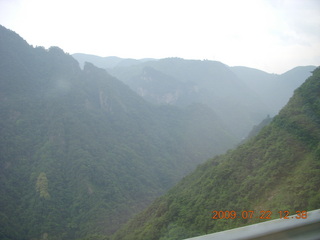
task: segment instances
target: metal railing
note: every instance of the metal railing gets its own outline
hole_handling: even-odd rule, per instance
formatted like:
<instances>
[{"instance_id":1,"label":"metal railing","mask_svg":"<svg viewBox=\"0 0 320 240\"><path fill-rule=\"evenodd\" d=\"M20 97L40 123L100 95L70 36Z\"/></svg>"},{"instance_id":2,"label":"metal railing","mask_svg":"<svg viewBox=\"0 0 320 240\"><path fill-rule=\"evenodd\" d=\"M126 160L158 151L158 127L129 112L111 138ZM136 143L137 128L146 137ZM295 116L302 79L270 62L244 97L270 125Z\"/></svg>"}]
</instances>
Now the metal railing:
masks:
<instances>
[{"instance_id":1,"label":"metal railing","mask_svg":"<svg viewBox=\"0 0 320 240\"><path fill-rule=\"evenodd\" d=\"M307 213L307 217L304 219L297 219L298 215L292 215L287 218L289 219L278 219L256 224L224 231L216 233L185 239L186 240L242 240L246 239L251 240L306 240L320 240L320 209L317 210L314 210Z\"/></svg>"}]
</instances>

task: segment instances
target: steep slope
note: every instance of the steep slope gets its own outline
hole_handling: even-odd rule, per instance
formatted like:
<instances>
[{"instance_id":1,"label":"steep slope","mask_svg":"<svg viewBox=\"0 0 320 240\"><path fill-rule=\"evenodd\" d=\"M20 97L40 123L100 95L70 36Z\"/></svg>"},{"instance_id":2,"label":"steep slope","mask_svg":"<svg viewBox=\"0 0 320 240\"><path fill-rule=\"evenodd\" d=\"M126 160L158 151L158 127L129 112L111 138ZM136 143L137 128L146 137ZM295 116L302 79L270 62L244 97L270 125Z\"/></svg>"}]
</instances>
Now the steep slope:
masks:
<instances>
[{"instance_id":1,"label":"steep slope","mask_svg":"<svg viewBox=\"0 0 320 240\"><path fill-rule=\"evenodd\" d=\"M210 155L223 152L234 144L232 137L226 133L222 123L212 111L206 111L204 106L198 106L182 109L171 106L155 106L147 102L124 84L110 75L104 70L87 63L82 71L77 61L57 47L53 47L48 50L41 47L33 48L17 34L0 26L0 153L0 239L78 239L95 234L95 240L112 233L131 217L170 187ZM198 119L201 114L204 118Z\"/></svg>"},{"instance_id":2,"label":"steep slope","mask_svg":"<svg viewBox=\"0 0 320 240\"><path fill-rule=\"evenodd\" d=\"M129 86L141 96L150 102L157 104L166 104L182 106L187 105L194 102L190 99L195 99L194 88L193 84L186 84L173 77L155 69L151 67L145 66L138 75L131 76L126 82Z\"/></svg>"},{"instance_id":3,"label":"steep slope","mask_svg":"<svg viewBox=\"0 0 320 240\"><path fill-rule=\"evenodd\" d=\"M286 104L296 88L300 86L306 78L310 76L310 72L316 68L314 66L298 67L280 75L276 74L270 74L259 70L246 67L229 67L221 63L212 61L207 61L187 60L176 58L169 58L155 61L139 62L129 65L124 66L120 64L114 65L105 65L109 72L127 84L142 97L149 101L159 104L169 104L183 106L196 102L205 104L212 108L225 122L230 130L234 133L241 139L247 135L253 126L257 124L261 121L268 115L274 116ZM97 60L88 57L84 54L80 54L81 58L77 55L72 55L80 62L85 60L99 64L101 59Z\"/></svg>"},{"instance_id":4,"label":"steep slope","mask_svg":"<svg viewBox=\"0 0 320 240\"><path fill-rule=\"evenodd\" d=\"M290 70L280 75L276 74L269 74L265 72L255 69L244 67L232 67L231 70L258 95L259 95L264 103L269 107L270 111L269 115L275 115L286 104L296 88L297 88L310 76L312 71L317 67L313 66L301 66Z\"/></svg>"},{"instance_id":5,"label":"steep slope","mask_svg":"<svg viewBox=\"0 0 320 240\"><path fill-rule=\"evenodd\" d=\"M276 84L274 92L274 96L278 95L278 103L275 104L278 110L280 110L281 109L283 105L287 103L289 98L291 97L295 89L299 87L312 73L316 66L300 66L292 69L280 75L279 75L277 84Z\"/></svg>"},{"instance_id":6,"label":"steep slope","mask_svg":"<svg viewBox=\"0 0 320 240\"><path fill-rule=\"evenodd\" d=\"M114 239L121 239L176 240L203 234L215 232L267 220L270 212L270 219L280 217L279 211L288 211L292 214L298 211L306 211L320 208L320 71L318 67L301 87L297 89L289 102L272 121L269 125L262 129L258 135L236 149L225 154L214 158L199 166L194 172L183 179L165 195L159 198L147 209L132 220L114 236ZM234 219L212 219L214 211L235 211L238 217ZM248 211L254 211L253 217L242 213L248 213Z\"/></svg>"},{"instance_id":7,"label":"steep slope","mask_svg":"<svg viewBox=\"0 0 320 240\"><path fill-rule=\"evenodd\" d=\"M170 104L182 106L197 102L207 105L216 112L221 119L223 119L229 130L231 131L240 139L246 135L253 125L261 121L268 113L267 107L261 102L259 96L255 94L231 71L229 67L219 62L211 61L187 60L176 58L169 58L156 61L152 61L129 67L119 67L109 70L111 74L116 76L121 80L126 83L134 90L142 96L153 102Z\"/></svg>"}]
</instances>

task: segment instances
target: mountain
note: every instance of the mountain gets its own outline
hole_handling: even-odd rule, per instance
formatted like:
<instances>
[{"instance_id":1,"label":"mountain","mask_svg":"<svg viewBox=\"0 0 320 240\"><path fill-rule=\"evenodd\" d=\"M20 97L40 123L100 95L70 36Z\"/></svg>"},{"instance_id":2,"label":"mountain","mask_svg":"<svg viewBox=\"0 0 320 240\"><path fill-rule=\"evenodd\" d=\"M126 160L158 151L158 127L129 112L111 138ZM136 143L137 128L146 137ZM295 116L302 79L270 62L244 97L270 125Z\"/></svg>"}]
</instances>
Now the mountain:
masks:
<instances>
[{"instance_id":1,"label":"mountain","mask_svg":"<svg viewBox=\"0 0 320 240\"><path fill-rule=\"evenodd\" d=\"M214 158L199 166L195 171L184 178L163 196L154 201L148 208L138 215L114 235L114 240L121 239L176 240L238 227L270 219L280 218L280 211L287 211L294 215L298 211L310 211L320 207L320 68L313 70L313 75L309 78L295 91L293 96L287 104L260 133L235 149ZM236 214L236 218L225 218L229 216L234 216Z\"/></svg>"},{"instance_id":2,"label":"mountain","mask_svg":"<svg viewBox=\"0 0 320 240\"><path fill-rule=\"evenodd\" d=\"M194 104L184 108L173 106L157 106L147 102L123 83L103 70L87 62L81 70L77 61L58 47L44 48L31 46L16 33L0 26L0 153L0 239L12 240L21 239L106 239L132 216L141 210L202 162L210 156L223 153L235 144L235 139L226 129L223 122L213 110L202 104Z\"/></svg>"},{"instance_id":3,"label":"mountain","mask_svg":"<svg viewBox=\"0 0 320 240\"><path fill-rule=\"evenodd\" d=\"M250 131L253 125L257 125L260 122L268 115L274 116L287 102L292 95L294 90L301 85L315 67L314 66L298 67L280 75L267 73L259 70L245 67L230 67L222 63L215 61L188 60L177 58L167 58L153 61L137 62L129 66L120 65L107 67L108 72L116 77L128 85L141 96L150 102L158 104L167 104L179 106L185 106L195 102L207 105L216 112L219 117L224 120L227 127L239 140L244 138ZM92 61L94 64L94 59L86 58L86 61ZM73 55L77 60L82 61L77 55Z\"/></svg>"},{"instance_id":4,"label":"mountain","mask_svg":"<svg viewBox=\"0 0 320 240\"><path fill-rule=\"evenodd\" d=\"M265 72L255 69L244 67L232 67L231 70L248 86L258 95L259 95L262 101L269 106L270 111L269 115L274 115L278 113L281 108L286 104L296 88L300 86L316 67L314 66L301 66L292 69L280 75L276 74L269 74Z\"/></svg>"},{"instance_id":5,"label":"mountain","mask_svg":"<svg viewBox=\"0 0 320 240\"><path fill-rule=\"evenodd\" d=\"M266 105L260 100L259 96L255 94L225 65L219 62L210 61L187 60L176 58L169 58L156 61L152 61L129 67L118 67L108 70L112 75L116 76L131 87L135 91L146 99L155 103L170 104L178 106L185 106L195 102L205 104L215 111L220 118L223 119L229 131L233 133L239 139L243 138L249 132L253 125L265 118L268 113Z\"/></svg>"},{"instance_id":6,"label":"mountain","mask_svg":"<svg viewBox=\"0 0 320 240\"><path fill-rule=\"evenodd\" d=\"M105 69L117 67L128 67L134 65L136 65L142 62L150 61L155 60L150 58L149 58L137 60L138 59L132 59L128 58L124 59L119 57L112 56L108 57L102 57L94 55L79 53L74 53L76 54L72 54L72 55L79 63L82 68L86 62L89 62L100 68L105 68Z\"/></svg>"}]
</instances>

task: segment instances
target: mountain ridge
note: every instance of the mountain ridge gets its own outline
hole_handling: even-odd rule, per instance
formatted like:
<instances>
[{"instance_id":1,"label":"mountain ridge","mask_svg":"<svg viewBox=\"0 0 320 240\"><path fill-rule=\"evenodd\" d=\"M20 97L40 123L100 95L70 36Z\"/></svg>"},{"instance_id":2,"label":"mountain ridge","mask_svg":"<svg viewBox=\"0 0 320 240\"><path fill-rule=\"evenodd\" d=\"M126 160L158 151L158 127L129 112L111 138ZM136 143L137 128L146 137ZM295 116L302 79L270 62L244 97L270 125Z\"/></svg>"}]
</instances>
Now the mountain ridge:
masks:
<instances>
[{"instance_id":1,"label":"mountain ridge","mask_svg":"<svg viewBox=\"0 0 320 240\"><path fill-rule=\"evenodd\" d=\"M110 74L115 76L128 85L136 92L150 102L158 104L168 104L180 106L185 106L194 102L202 103L207 105L218 114L221 119L224 119L230 131L240 139L244 138L248 134L252 127L260 122L268 115L274 116L287 102L293 93L293 90L300 86L314 68L314 66L300 67L295 68L281 75L267 73L260 70L244 67L230 67L218 61L198 60L187 60L179 58L166 58L152 61L141 62L130 66L117 66L106 69Z\"/></svg>"},{"instance_id":2,"label":"mountain ridge","mask_svg":"<svg viewBox=\"0 0 320 240\"><path fill-rule=\"evenodd\" d=\"M198 166L196 170L184 178L164 195L157 199L145 210L139 214L115 234L113 240L119 239L178 240L243 226L269 219L260 215L269 211L270 219L279 219L279 211L287 211L291 212L313 210L320 207L320 154L320 68L316 68L309 78L297 89L288 103L271 122L256 135L243 144L223 155L218 156ZM214 211L235 211L239 217L235 219L212 219ZM254 211L255 217L241 217L242 212Z\"/></svg>"},{"instance_id":3,"label":"mountain ridge","mask_svg":"<svg viewBox=\"0 0 320 240\"><path fill-rule=\"evenodd\" d=\"M31 46L17 34L12 31L0 26L0 110L1 114L0 127L0 185L0 239L78 239L90 237L101 238L114 232L126 221L194 168L197 164L213 154L221 153L233 146L236 141L224 128L221 122L212 110L207 111L203 105L187 108L181 108L174 106L156 106L146 101L134 92L125 84L109 74L104 70L87 63L82 70L77 61L58 47L44 48ZM200 125L191 124L204 110L207 114ZM195 135L197 143L192 139Z\"/></svg>"},{"instance_id":4,"label":"mountain ridge","mask_svg":"<svg viewBox=\"0 0 320 240\"><path fill-rule=\"evenodd\" d=\"M156 60L157 59L147 58L140 59L126 58L122 58L115 56L101 57L96 55L80 53L75 53L71 55L79 62L79 63L82 68L86 62L90 62L93 63L96 67L107 69L117 67L121 67L135 65L140 63L143 62Z\"/></svg>"},{"instance_id":5,"label":"mountain ridge","mask_svg":"<svg viewBox=\"0 0 320 240\"><path fill-rule=\"evenodd\" d=\"M273 116L278 113L281 108L287 103L289 99L293 94L294 90L299 87L316 67L314 66L299 66L280 74L266 74L265 72L255 69L244 67L231 67L232 71L248 85L256 94L260 96L263 102L268 104L271 110L269 114Z\"/></svg>"}]
</instances>

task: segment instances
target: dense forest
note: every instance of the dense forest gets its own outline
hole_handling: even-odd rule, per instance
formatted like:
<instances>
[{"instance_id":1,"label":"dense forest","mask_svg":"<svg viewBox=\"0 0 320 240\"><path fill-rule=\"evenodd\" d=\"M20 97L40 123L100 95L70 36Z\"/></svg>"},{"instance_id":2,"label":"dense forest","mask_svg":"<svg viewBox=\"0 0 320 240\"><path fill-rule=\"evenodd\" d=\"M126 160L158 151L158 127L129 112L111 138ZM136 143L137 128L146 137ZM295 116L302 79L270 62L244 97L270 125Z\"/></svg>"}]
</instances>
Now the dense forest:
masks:
<instances>
[{"instance_id":1,"label":"dense forest","mask_svg":"<svg viewBox=\"0 0 320 240\"><path fill-rule=\"evenodd\" d=\"M134 214L146 207L153 199L162 194L198 164L213 155L219 154L234 146L236 140L225 128L223 122L211 109L200 103L183 108L172 106L156 106L147 102L124 84L104 71L88 63L81 69L77 61L57 47L45 48L31 46L15 33L0 26L0 109L1 113L0 128L0 216L0 239L40 239L46 236L51 239L79 239L93 234L108 235L116 230Z\"/></svg>"},{"instance_id":2,"label":"dense forest","mask_svg":"<svg viewBox=\"0 0 320 240\"><path fill-rule=\"evenodd\" d=\"M222 230L247 224L253 221L227 220L212 221L210 213L214 210L240 210L259 209L310 210L319 207L319 130L319 70L311 66L298 68L269 81L269 75L262 72L256 73L272 90L278 89L277 95L281 101L276 100L271 104L266 103L268 96L258 97L261 90L249 73L258 71L246 68L231 68L219 62L176 59L162 59L125 60L114 57L110 59L110 67L96 66L92 63L78 62L71 56L58 47L45 48L31 46L15 32L0 26L0 222L0 239L7 240L47 239L56 240L158 239L171 240ZM309 74L314 69L313 76L300 87L285 108L275 118L267 117L288 100L290 91L299 86ZM228 150L238 145L249 133L249 139L235 150Z\"/></svg>"},{"instance_id":3,"label":"dense forest","mask_svg":"<svg viewBox=\"0 0 320 240\"><path fill-rule=\"evenodd\" d=\"M271 122L260 131L258 135L251 138L234 150L230 150L226 154L218 156L197 167L195 171L187 176L163 196L159 198L148 208L129 222L125 227L116 233L114 239L177 240L238 227L257 222L279 218L279 211L288 211L292 213L320 208L320 68L317 68L306 82L296 90L289 102ZM234 211L238 214L251 211L255 213L268 212L262 219L254 217L229 219L223 218L213 219L215 211Z\"/></svg>"}]
</instances>

